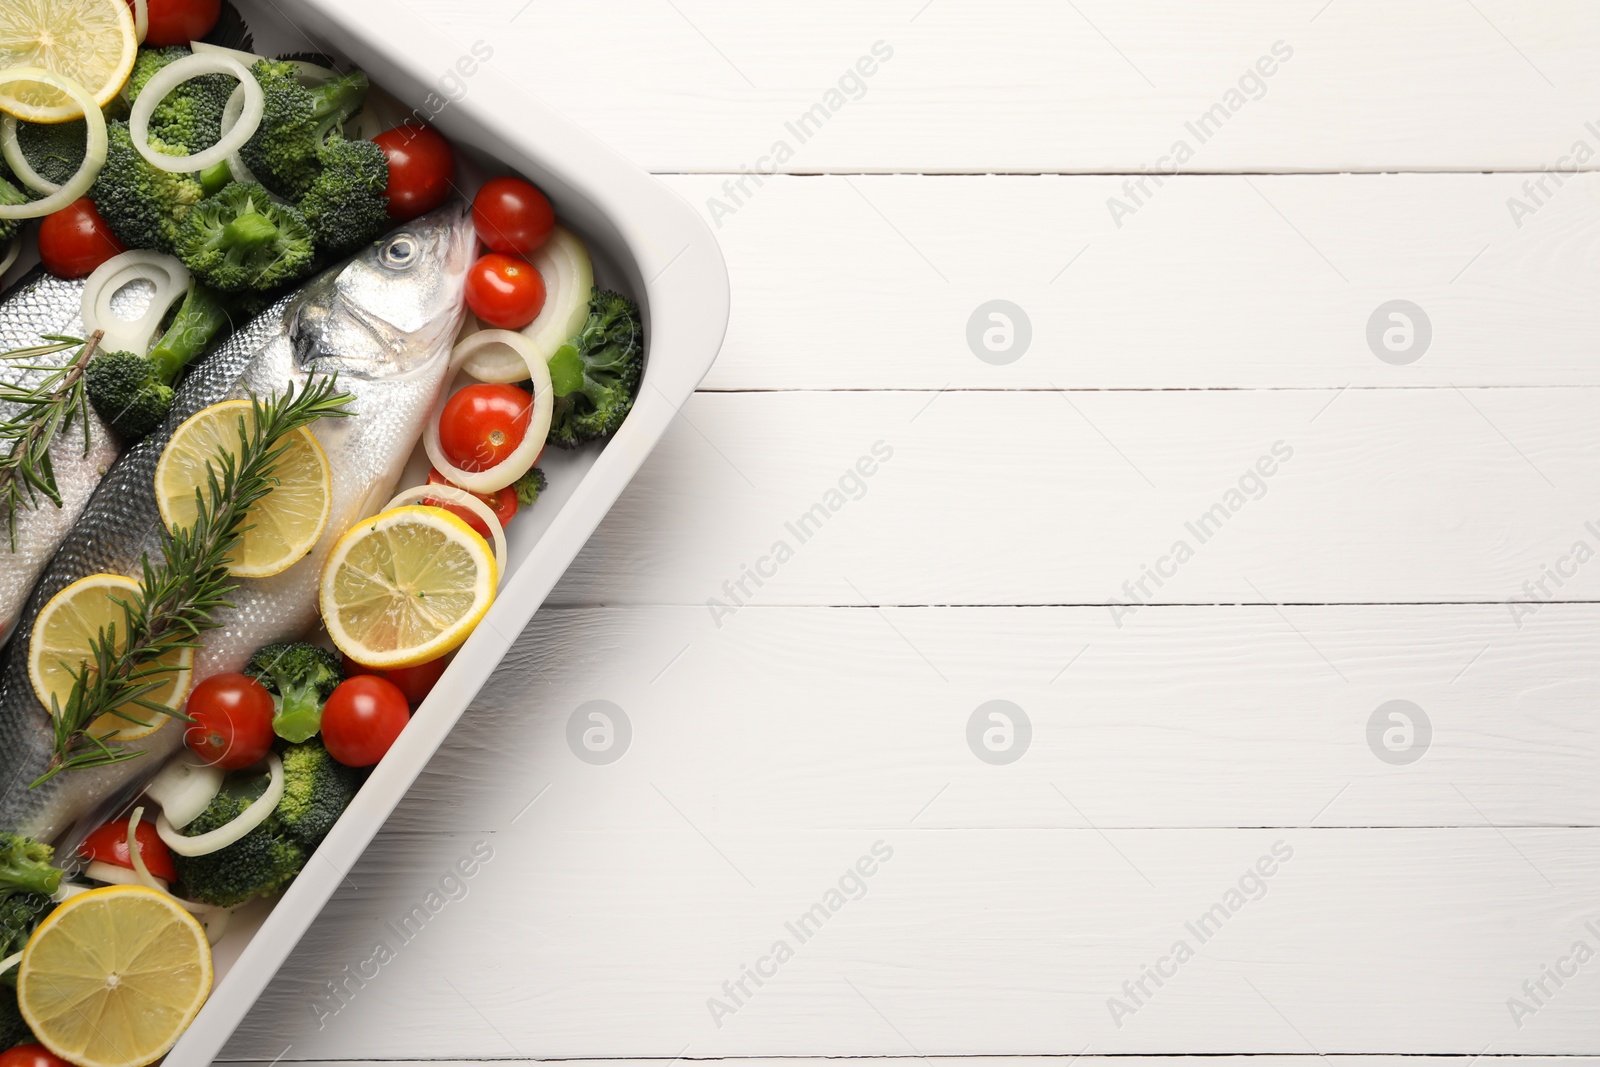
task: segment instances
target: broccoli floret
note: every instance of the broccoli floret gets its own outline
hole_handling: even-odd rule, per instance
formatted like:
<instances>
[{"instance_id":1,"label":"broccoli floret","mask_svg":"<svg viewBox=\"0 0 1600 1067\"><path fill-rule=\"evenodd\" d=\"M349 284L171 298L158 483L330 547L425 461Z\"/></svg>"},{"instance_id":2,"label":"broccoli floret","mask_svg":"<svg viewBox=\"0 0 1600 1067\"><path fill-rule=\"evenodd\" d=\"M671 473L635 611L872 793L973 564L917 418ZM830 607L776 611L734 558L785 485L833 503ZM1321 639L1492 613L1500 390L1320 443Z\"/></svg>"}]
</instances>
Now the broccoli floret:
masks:
<instances>
[{"instance_id":1,"label":"broccoli floret","mask_svg":"<svg viewBox=\"0 0 1600 1067\"><path fill-rule=\"evenodd\" d=\"M245 673L257 678L277 699L277 710L272 725L277 735L291 742L304 742L319 731L323 706L333 691L346 677L339 657L328 650L311 644L298 642L269 645L257 651L246 666Z\"/></svg>"},{"instance_id":2,"label":"broccoli floret","mask_svg":"<svg viewBox=\"0 0 1600 1067\"><path fill-rule=\"evenodd\" d=\"M124 246L135 249L153 249L168 253L174 252L183 219L203 197L202 186L190 175L169 173L150 166L135 148L125 121L108 122L107 159L89 193L99 212ZM164 154L183 155L187 151L152 140L151 144Z\"/></svg>"},{"instance_id":3,"label":"broccoli floret","mask_svg":"<svg viewBox=\"0 0 1600 1067\"><path fill-rule=\"evenodd\" d=\"M56 124L41 124L22 122L17 123L17 145L26 161L41 178L56 185L63 185L80 169L86 154L87 127L83 118Z\"/></svg>"},{"instance_id":4,"label":"broccoli floret","mask_svg":"<svg viewBox=\"0 0 1600 1067\"><path fill-rule=\"evenodd\" d=\"M129 444L142 438L162 424L173 402L174 386L187 365L206 350L230 324L228 312L218 295L199 282L192 282L170 325L147 356L124 351L109 352L91 360L84 374L88 397L99 416Z\"/></svg>"},{"instance_id":5,"label":"broccoli floret","mask_svg":"<svg viewBox=\"0 0 1600 1067\"><path fill-rule=\"evenodd\" d=\"M308 850L314 849L327 834L353 798L359 787L363 776L359 770L342 765L332 758L321 741L314 739L303 743L289 746L282 754L285 770L285 791L275 814L283 828Z\"/></svg>"},{"instance_id":6,"label":"broccoli floret","mask_svg":"<svg viewBox=\"0 0 1600 1067\"><path fill-rule=\"evenodd\" d=\"M150 136L169 146L181 146L188 153L198 152L215 144L220 137L222 115L227 101L237 83L226 74L209 74L195 77L173 88L154 109L149 126ZM152 76L170 63L189 54L191 49L182 45L140 49L127 85L129 101L134 101Z\"/></svg>"},{"instance_id":7,"label":"broccoli floret","mask_svg":"<svg viewBox=\"0 0 1600 1067\"><path fill-rule=\"evenodd\" d=\"M30 1043L35 1041L30 1029L22 1018L18 1007L13 969L4 976L0 976L0 1052L22 1044Z\"/></svg>"},{"instance_id":8,"label":"broccoli floret","mask_svg":"<svg viewBox=\"0 0 1600 1067\"><path fill-rule=\"evenodd\" d=\"M305 196L320 171L319 152L331 132L337 130L362 107L369 85L368 78L357 70L309 88L301 83L294 63L262 60L251 68L264 93L264 115L257 131L241 150L241 159L260 181L285 198L296 201Z\"/></svg>"},{"instance_id":9,"label":"broccoli floret","mask_svg":"<svg viewBox=\"0 0 1600 1067\"><path fill-rule=\"evenodd\" d=\"M0 204L11 205L20 205L28 202L29 198L20 188L4 177L0 177ZM10 242L20 230L22 220L14 219L0 219L0 243Z\"/></svg>"},{"instance_id":10,"label":"broccoli floret","mask_svg":"<svg viewBox=\"0 0 1600 1067\"><path fill-rule=\"evenodd\" d=\"M541 493L546 489L548 484L546 476L541 469L536 467L531 469L513 484L519 506L526 507L533 504Z\"/></svg>"},{"instance_id":11,"label":"broccoli floret","mask_svg":"<svg viewBox=\"0 0 1600 1067\"><path fill-rule=\"evenodd\" d=\"M558 349L548 362L555 397L549 440L560 447L572 448L613 434L631 409L643 366L642 320L634 302L616 292L593 290L589 304L589 317L582 330Z\"/></svg>"},{"instance_id":12,"label":"broccoli floret","mask_svg":"<svg viewBox=\"0 0 1600 1067\"><path fill-rule=\"evenodd\" d=\"M234 844L203 856L187 857L174 854L173 863L185 896L200 902L221 907L232 907L260 896L272 895L287 885L302 870L309 854L298 839L286 833L274 813ZM230 776L206 810L182 830L186 836L195 836L227 825L264 792L269 778L264 774Z\"/></svg>"},{"instance_id":13,"label":"broccoli floret","mask_svg":"<svg viewBox=\"0 0 1600 1067\"><path fill-rule=\"evenodd\" d=\"M298 205L315 235L320 250L334 256L344 255L375 239L392 225L388 212L387 186L389 174L386 154L375 142L363 140L349 140L334 134L319 152L321 170Z\"/></svg>"},{"instance_id":14,"label":"broccoli floret","mask_svg":"<svg viewBox=\"0 0 1600 1067\"><path fill-rule=\"evenodd\" d=\"M314 267L315 246L308 224L295 208L274 202L262 185L236 182L194 206L187 215L177 241L177 255L195 276L214 288L227 292L271 289L304 276Z\"/></svg>"},{"instance_id":15,"label":"broccoli floret","mask_svg":"<svg viewBox=\"0 0 1600 1067\"><path fill-rule=\"evenodd\" d=\"M48 896L58 890L63 872L51 864L54 852L52 847L15 833L0 831L0 903L20 893L29 893Z\"/></svg>"},{"instance_id":16,"label":"broccoli floret","mask_svg":"<svg viewBox=\"0 0 1600 1067\"><path fill-rule=\"evenodd\" d=\"M313 850L356 793L360 773L334 763L319 740L286 747L282 752L285 781L284 795L271 815L237 842L216 852L196 857L172 856L184 896L214 906L229 907L282 890L303 868ZM264 792L269 779L265 774L232 774L204 812L181 831L190 837L227 825Z\"/></svg>"}]
</instances>

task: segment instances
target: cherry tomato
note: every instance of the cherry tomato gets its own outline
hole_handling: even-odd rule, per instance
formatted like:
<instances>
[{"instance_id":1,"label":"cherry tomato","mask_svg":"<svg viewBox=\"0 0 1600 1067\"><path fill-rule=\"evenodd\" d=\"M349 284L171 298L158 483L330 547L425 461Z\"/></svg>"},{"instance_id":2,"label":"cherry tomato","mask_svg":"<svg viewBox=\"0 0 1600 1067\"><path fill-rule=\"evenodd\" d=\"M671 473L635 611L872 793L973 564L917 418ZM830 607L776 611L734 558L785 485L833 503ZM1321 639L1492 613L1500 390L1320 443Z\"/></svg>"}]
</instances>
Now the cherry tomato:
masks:
<instances>
[{"instance_id":1,"label":"cherry tomato","mask_svg":"<svg viewBox=\"0 0 1600 1067\"><path fill-rule=\"evenodd\" d=\"M475 229L482 242L494 252L526 256L538 249L548 240L555 223L553 208L542 192L530 183L516 177L496 177L485 183L474 199L472 212Z\"/></svg>"},{"instance_id":2,"label":"cherry tomato","mask_svg":"<svg viewBox=\"0 0 1600 1067\"><path fill-rule=\"evenodd\" d=\"M43 218L38 236L39 255L48 271L59 278L70 279L86 276L107 260L126 250L98 212L92 200L84 197Z\"/></svg>"},{"instance_id":3,"label":"cherry tomato","mask_svg":"<svg viewBox=\"0 0 1600 1067\"><path fill-rule=\"evenodd\" d=\"M518 330L532 322L543 308L546 298L546 286L538 270L524 260L492 251L480 258L469 270L466 281L466 300L469 307L486 325L501 329Z\"/></svg>"},{"instance_id":4,"label":"cherry tomato","mask_svg":"<svg viewBox=\"0 0 1600 1067\"><path fill-rule=\"evenodd\" d=\"M124 818L103 825L90 833L80 847L80 851L85 857L131 869L133 865L127 842L127 833L130 819ZM135 833L141 857L150 875L170 881L176 880L176 872L170 851L158 834L152 820L142 818Z\"/></svg>"},{"instance_id":5,"label":"cherry tomato","mask_svg":"<svg viewBox=\"0 0 1600 1067\"><path fill-rule=\"evenodd\" d=\"M442 412L440 426L440 445L450 464L462 470L474 472L490 469L509 457L521 443L531 422L533 396L517 386L500 384L474 384L461 389L450 398Z\"/></svg>"},{"instance_id":6,"label":"cherry tomato","mask_svg":"<svg viewBox=\"0 0 1600 1067\"><path fill-rule=\"evenodd\" d=\"M437 682L448 665L448 656L412 667L381 670L366 667L345 656L342 662L348 677L374 676L388 680L400 690L413 708L421 704Z\"/></svg>"},{"instance_id":7,"label":"cherry tomato","mask_svg":"<svg viewBox=\"0 0 1600 1067\"><path fill-rule=\"evenodd\" d=\"M454 153L448 142L432 128L414 123L406 123L378 135L374 140L383 150L388 160L389 176L387 188L389 217L397 221L413 219L439 206L451 194L454 169Z\"/></svg>"},{"instance_id":8,"label":"cherry tomato","mask_svg":"<svg viewBox=\"0 0 1600 1067\"><path fill-rule=\"evenodd\" d=\"M14 1046L10 1049L0 1053L0 1067L73 1067L69 1062L56 1056L41 1044L32 1043Z\"/></svg>"},{"instance_id":9,"label":"cherry tomato","mask_svg":"<svg viewBox=\"0 0 1600 1067\"><path fill-rule=\"evenodd\" d=\"M185 731L184 739L189 748L209 763L226 770L235 770L250 766L265 757L273 742L274 700L261 683L243 674L230 672L212 676L197 685L188 698L186 712L194 720Z\"/></svg>"},{"instance_id":10,"label":"cherry tomato","mask_svg":"<svg viewBox=\"0 0 1600 1067\"><path fill-rule=\"evenodd\" d=\"M191 41L200 40L212 31L220 16L220 0L147 0L148 30L144 45L152 46L188 45Z\"/></svg>"},{"instance_id":11,"label":"cherry tomato","mask_svg":"<svg viewBox=\"0 0 1600 1067\"><path fill-rule=\"evenodd\" d=\"M409 720L409 708L405 694L392 681L373 675L358 675L340 684L329 697L323 712L322 735L329 754L337 761L350 767L364 767L378 763L399 736Z\"/></svg>"},{"instance_id":12,"label":"cherry tomato","mask_svg":"<svg viewBox=\"0 0 1600 1067\"><path fill-rule=\"evenodd\" d=\"M489 508L504 529L518 511L518 500L514 486L507 486L493 494L472 493L475 497ZM462 520L487 541L492 541L491 532L485 522L467 507L442 500L424 499L421 503L448 511ZM436 470L430 469L427 484L452 485L449 481Z\"/></svg>"}]
</instances>

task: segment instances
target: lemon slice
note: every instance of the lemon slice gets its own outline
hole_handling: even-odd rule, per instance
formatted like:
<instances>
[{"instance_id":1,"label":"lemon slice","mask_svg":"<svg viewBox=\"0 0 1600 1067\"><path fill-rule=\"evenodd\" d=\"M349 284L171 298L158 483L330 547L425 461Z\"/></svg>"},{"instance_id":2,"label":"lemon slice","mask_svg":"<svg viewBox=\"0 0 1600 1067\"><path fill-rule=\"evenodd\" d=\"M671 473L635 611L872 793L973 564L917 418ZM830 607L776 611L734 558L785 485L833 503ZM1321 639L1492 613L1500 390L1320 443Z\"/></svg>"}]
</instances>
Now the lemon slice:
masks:
<instances>
[{"instance_id":1,"label":"lemon slice","mask_svg":"<svg viewBox=\"0 0 1600 1067\"><path fill-rule=\"evenodd\" d=\"M263 578L285 571L311 551L328 525L332 495L330 471L326 455L308 428L302 428L279 445L286 449L271 471L276 486L247 513L243 537L230 562L229 572L238 577ZM238 454L240 420L253 429L254 409L248 400L229 400L201 410L178 427L157 464L155 480L158 508L166 525L188 528L195 520L198 509L196 492L208 493L208 468L220 469L220 453Z\"/></svg>"},{"instance_id":2,"label":"lemon slice","mask_svg":"<svg viewBox=\"0 0 1600 1067\"><path fill-rule=\"evenodd\" d=\"M36 1038L52 1052L80 1067L139 1067L164 1055L197 1015L212 987L213 975L211 953L202 926L171 897L142 886L110 886L74 895L49 914L33 934L24 949L17 976L17 998L21 1014Z\"/></svg>"},{"instance_id":3,"label":"lemon slice","mask_svg":"<svg viewBox=\"0 0 1600 1067\"><path fill-rule=\"evenodd\" d=\"M358 523L336 544L322 576L320 598L324 622L335 645L352 659L368 667L383 669L411 666L433 660L462 644L493 603L497 578L495 560L487 543L462 520L438 508L404 505Z\"/></svg>"},{"instance_id":4,"label":"lemon slice","mask_svg":"<svg viewBox=\"0 0 1600 1067\"><path fill-rule=\"evenodd\" d=\"M126 638L124 612L118 601L127 602L139 591L139 583L122 575L98 574L81 579L56 594L39 613L30 638L28 662L29 674L35 693L45 708L66 708L74 683L73 675L91 656L91 641L105 628L115 626L117 650L125 647ZM170 651L159 660L171 670L160 686L143 698L179 710L190 688L193 649L181 648ZM167 718L135 704L126 708L128 714L151 724L143 727L107 711L89 726L94 736L115 730L115 740L124 741L146 736L165 723Z\"/></svg>"},{"instance_id":5,"label":"lemon slice","mask_svg":"<svg viewBox=\"0 0 1600 1067\"><path fill-rule=\"evenodd\" d=\"M102 108L110 103L127 82L138 48L133 16L128 0L0 0L0 69L21 66L39 66L81 84ZM0 92L0 110L31 123L58 123L84 117L82 107L57 88L37 82L18 82Z\"/></svg>"}]
</instances>

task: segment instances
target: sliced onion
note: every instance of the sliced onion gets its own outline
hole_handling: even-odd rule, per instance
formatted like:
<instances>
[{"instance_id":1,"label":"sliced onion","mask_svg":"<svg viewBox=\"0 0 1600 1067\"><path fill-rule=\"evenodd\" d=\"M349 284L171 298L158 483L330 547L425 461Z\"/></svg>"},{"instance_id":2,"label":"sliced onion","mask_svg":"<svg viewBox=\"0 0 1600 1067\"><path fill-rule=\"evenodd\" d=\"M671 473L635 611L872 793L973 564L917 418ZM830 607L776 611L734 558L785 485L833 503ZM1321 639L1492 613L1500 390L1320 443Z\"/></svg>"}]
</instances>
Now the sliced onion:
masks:
<instances>
[{"instance_id":1,"label":"sliced onion","mask_svg":"<svg viewBox=\"0 0 1600 1067\"><path fill-rule=\"evenodd\" d=\"M105 162L107 151L107 134L104 116L91 94L78 82L44 68L22 66L0 70L0 86L16 82L41 82L61 90L85 111L87 131L85 159L76 173L63 185L41 199L20 205L0 205L0 219L21 219L42 217L65 207L87 193Z\"/></svg>"},{"instance_id":2,"label":"sliced onion","mask_svg":"<svg viewBox=\"0 0 1600 1067\"><path fill-rule=\"evenodd\" d=\"M24 955L20 951L0 961L0 974L3 974L18 964Z\"/></svg>"},{"instance_id":3,"label":"sliced onion","mask_svg":"<svg viewBox=\"0 0 1600 1067\"><path fill-rule=\"evenodd\" d=\"M10 269L19 257L22 248L23 240L20 231L12 239L4 256L0 258L0 276Z\"/></svg>"},{"instance_id":4,"label":"sliced onion","mask_svg":"<svg viewBox=\"0 0 1600 1067\"><path fill-rule=\"evenodd\" d=\"M96 860L87 864L83 871L84 876L96 882L114 885L141 885L170 895L167 883L162 879L150 876L148 881L140 877L136 871L104 861Z\"/></svg>"},{"instance_id":5,"label":"sliced onion","mask_svg":"<svg viewBox=\"0 0 1600 1067\"><path fill-rule=\"evenodd\" d=\"M228 909L216 908L198 905L207 909L203 912L195 912L207 936L208 944L214 947L226 932L232 912ZM187 907L193 903L174 897L175 901Z\"/></svg>"},{"instance_id":6,"label":"sliced onion","mask_svg":"<svg viewBox=\"0 0 1600 1067\"><path fill-rule=\"evenodd\" d=\"M148 0L133 0L136 41L141 44L145 42L148 32Z\"/></svg>"},{"instance_id":7,"label":"sliced onion","mask_svg":"<svg viewBox=\"0 0 1600 1067\"><path fill-rule=\"evenodd\" d=\"M395 496L382 510L386 511L407 504L438 500L465 507L484 521L492 536L492 543L496 559L497 572L502 584L507 576L507 549L503 525L490 508L474 495L452 485L430 484L406 489Z\"/></svg>"},{"instance_id":8,"label":"sliced onion","mask_svg":"<svg viewBox=\"0 0 1600 1067\"><path fill-rule=\"evenodd\" d=\"M185 295L190 283L190 274L182 262L172 256L148 250L132 250L114 256L92 272L87 281L81 299L81 315L86 333L103 330L102 349L109 351L127 351L142 355L148 352L160 330L161 323L168 309ZM115 313L111 301L122 288L139 281L146 281L154 285L154 293L146 310L137 319L125 319Z\"/></svg>"},{"instance_id":9,"label":"sliced onion","mask_svg":"<svg viewBox=\"0 0 1600 1067\"><path fill-rule=\"evenodd\" d=\"M79 894L90 891L93 887L75 883L63 882L51 897L53 901L59 904Z\"/></svg>"},{"instance_id":10,"label":"sliced onion","mask_svg":"<svg viewBox=\"0 0 1600 1067\"><path fill-rule=\"evenodd\" d=\"M496 492L518 480L532 468L547 440L552 415L553 389L547 363L534 349L531 340L518 332L502 330L486 330L469 336L457 344L451 357L450 372L454 373L481 348L493 344L506 344L523 357L529 375L535 387L532 417L524 439L507 458L488 470L474 472L458 469L445 458L440 441L439 422L449 395L442 396L431 414L423 434L424 448L435 469L451 483L469 491L486 494Z\"/></svg>"},{"instance_id":11,"label":"sliced onion","mask_svg":"<svg viewBox=\"0 0 1600 1067\"><path fill-rule=\"evenodd\" d=\"M56 192L61 186L47 180L35 171L21 149L18 137L18 120L14 115L6 114L0 120L0 154L21 183L34 193L47 194Z\"/></svg>"},{"instance_id":12,"label":"sliced onion","mask_svg":"<svg viewBox=\"0 0 1600 1067\"><path fill-rule=\"evenodd\" d=\"M163 841L177 854L187 857L207 855L234 844L266 820L282 798L284 790L284 772L281 758L275 753L269 753L267 757L271 778L266 790L237 817L223 827L190 838L178 832L163 814L156 821L157 832Z\"/></svg>"},{"instance_id":13,"label":"sliced onion","mask_svg":"<svg viewBox=\"0 0 1600 1067\"><path fill-rule=\"evenodd\" d=\"M189 46L193 54L214 55L219 55L233 58L247 68L267 57L242 50L229 48L203 41L190 41Z\"/></svg>"},{"instance_id":14,"label":"sliced onion","mask_svg":"<svg viewBox=\"0 0 1600 1067\"><path fill-rule=\"evenodd\" d=\"M223 770L213 765L197 762L186 751L172 758L146 787L145 793L160 806L162 812L174 828L181 829L200 815L220 791L225 777Z\"/></svg>"},{"instance_id":15,"label":"sliced onion","mask_svg":"<svg viewBox=\"0 0 1600 1067\"><path fill-rule=\"evenodd\" d=\"M202 171L228 158L253 136L260 124L264 110L264 93L248 68L231 56L216 54L192 54L173 61L150 78L134 102L129 117L129 131L136 148L148 163L160 170L177 173ZM156 151L149 145L149 123L156 107L176 86L192 78L207 74L227 74L238 79L244 98L241 116L235 125L213 145L199 152L183 156L167 155Z\"/></svg>"},{"instance_id":16,"label":"sliced onion","mask_svg":"<svg viewBox=\"0 0 1600 1067\"><path fill-rule=\"evenodd\" d=\"M136 831L144 815L144 806L137 806L129 818L126 841L133 870L141 884L165 893L168 888L165 881L154 877L150 872L142 857L142 849L137 840Z\"/></svg>"}]
</instances>

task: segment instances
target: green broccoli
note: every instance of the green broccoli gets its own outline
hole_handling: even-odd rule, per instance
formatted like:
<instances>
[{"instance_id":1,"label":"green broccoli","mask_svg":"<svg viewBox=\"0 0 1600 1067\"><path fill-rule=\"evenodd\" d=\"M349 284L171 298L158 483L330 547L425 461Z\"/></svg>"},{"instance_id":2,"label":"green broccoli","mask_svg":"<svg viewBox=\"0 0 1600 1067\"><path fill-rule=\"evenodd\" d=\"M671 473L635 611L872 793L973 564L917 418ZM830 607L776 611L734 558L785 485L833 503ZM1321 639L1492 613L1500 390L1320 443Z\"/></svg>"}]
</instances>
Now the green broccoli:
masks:
<instances>
[{"instance_id":1,"label":"green broccoli","mask_svg":"<svg viewBox=\"0 0 1600 1067\"><path fill-rule=\"evenodd\" d=\"M150 120L149 136L165 145L185 149L180 154L192 154L210 147L220 139L222 115L228 99L237 83L227 74L207 74L190 79L173 88L155 108ZM127 85L129 102L134 102L152 76L171 62L190 54L190 48L182 45L140 48Z\"/></svg>"},{"instance_id":2,"label":"green broccoli","mask_svg":"<svg viewBox=\"0 0 1600 1067\"><path fill-rule=\"evenodd\" d=\"M581 331L560 347L548 362L555 396L549 438L552 443L568 449L614 434L631 409L643 368L642 322L637 306L625 296L596 288L589 299L589 318Z\"/></svg>"},{"instance_id":3,"label":"green broccoli","mask_svg":"<svg viewBox=\"0 0 1600 1067\"><path fill-rule=\"evenodd\" d=\"M229 312L217 294L198 282L192 282L169 327L146 356L124 351L107 352L91 360L84 374L87 396L101 418L128 444L144 438L164 421L174 398L174 386L188 364L205 351L230 324Z\"/></svg>"},{"instance_id":4,"label":"green broccoli","mask_svg":"<svg viewBox=\"0 0 1600 1067\"><path fill-rule=\"evenodd\" d=\"M4 177L0 175L0 204L13 206L27 203L30 199L26 193ZM0 219L0 243L10 242L20 230L22 220L14 219Z\"/></svg>"},{"instance_id":5,"label":"green broccoli","mask_svg":"<svg viewBox=\"0 0 1600 1067\"><path fill-rule=\"evenodd\" d=\"M228 908L282 889L302 870L311 853L349 803L359 784L360 772L336 765L319 740L285 747L281 753L285 779L284 797L267 819L234 844L210 854L194 857L172 856L184 896L205 903ZM181 831L193 837L228 824L265 791L269 779L264 773L231 774L205 811Z\"/></svg>"},{"instance_id":6,"label":"green broccoli","mask_svg":"<svg viewBox=\"0 0 1600 1067\"><path fill-rule=\"evenodd\" d=\"M135 148L125 121L108 122L107 159L90 191L90 196L101 215L123 244L133 249L153 249L168 253L174 252L183 219L203 197L202 186L192 175L169 173L150 166ZM156 145L164 154L186 155L185 149Z\"/></svg>"},{"instance_id":7,"label":"green broccoli","mask_svg":"<svg viewBox=\"0 0 1600 1067\"><path fill-rule=\"evenodd\" d=\"M16 969L13 968L0 977L0 1052L21 1044L32 1043L35 1039L26 1023L22 1018L17 1003L15 984Z\"/></svg>"},{"instance_id":8,"label":"green broccoli","mask_svg":"<svg viewBox=\"0 0 1600 1067\"><path fill-rule=\"evenodd\" d=\"M187 214L176 244L177 255L198 279L224 292L271 289L304 276L315 267L314 239L304 217L293 207L274 202L262 185L236 182L194 206Z\"/></svg>"},{"instance_id":9,"label":"green broccoli","mask_svg":"<svg viewBox=\"0 0 1600 1067\"><path fill-rule=\"evenodd\" d=\"M367 76L358 70L308 88L300 82L298 68L291 62L263 60L251 67L264 92L264 116L254 136L241 148L241 160L262 183L283 197L296 201L305 196L320 171L319 152L330 134L338 129L362 107L369 87Z\"/></svg>"},{"instance_id":10,"label":"green broccoli","mask_svg":"<svg viewBox=\"0 0 1600 1067\"><path fill-rule=\"evenodd\" d=\"M371 241L391 227L386 190L389 174L386 154L375 142L364 140L349 140L334 134L319 151L320 172L298 205L315 235L320 250L334 256L344 255Z\"/></svg>"},{"instance_id":11,"label":"green broccoli","mask_svg":"<svg viewBox=\"0 0 1600 1067\"><path fill-rule=\"evenodd\" d=\"M520 506L525 507L532 505L540 494L547 488L548 481L541 469L536 467L531 469L513 484L514 489Z\"/></svg>"},{"instance_id":12,"label":"green broccoli","mask_svg":"<svg viewBox=\"0 0 1600 1067\"><path fill-rule=\"evenodd\" d=\"M277 735L291 742L304 742L319 731L323 706L333 691L346 678L339 656L321 647L301 642L269 645L257 651L246 666L245 673L259 680L276 697L277 711L273 719L273 727Z\"/></svg>"},{"instance_id":13,"label":"green broccoli","mask_svg":"<svg viewBox=\"0 0 1600 1067\"><path fill-rule=\"evenodd\" d=\"M285 792L275 812L282 828L308 850L314 849L327 834L354 797L363 779L362 771L342 765L334 760L320 740L313 740L289 746L282 753L285 770Z\"/></svg>"},{"instance_id":14,"label":"green broccoli","mask_svg":"<svg viewBox=\"0 0 1600 1067\"><path fill-rule=\"evenodd\" d=\"M41 124L22 122L17 123L17 146L27 162L40 177L56 185L63 185L80 169L86 154L87 127L82 118L56 124Z\"/></svg>"},{"instance_id":15,"label":"green broccoli","mask_svg":"<svg viewBox=\"0 0 1600 1067\"><path fill-rule=\"evenodd\" d=\"M0 831L0 903L18 893L31 893L48 897L59 889L63 871L51 865L54 854L52 847L15 833Z\"/></svg>"}]
</instances>

